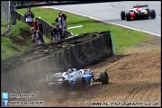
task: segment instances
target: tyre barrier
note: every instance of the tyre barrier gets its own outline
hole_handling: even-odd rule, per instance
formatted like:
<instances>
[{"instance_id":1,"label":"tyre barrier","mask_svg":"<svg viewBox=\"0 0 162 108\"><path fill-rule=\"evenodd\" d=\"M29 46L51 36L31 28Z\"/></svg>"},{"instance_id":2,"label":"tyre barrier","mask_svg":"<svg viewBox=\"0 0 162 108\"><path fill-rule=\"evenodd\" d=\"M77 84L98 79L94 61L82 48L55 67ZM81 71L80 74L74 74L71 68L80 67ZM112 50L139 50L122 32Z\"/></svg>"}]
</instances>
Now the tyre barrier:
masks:
<instances>
[{"instance_id":1,"label":"tyre barrier","mask_svg":"<svg viewBox=\"0 0 162 108\"><path fill-rule=\"evenodd\" d=\"M46 44L42 45L36 45L32 47L32 48L20 55L4 60L1 61L1 76L2 74L1 81L1 88L2 92L4 91L16 93L24 92L27 93L32 91L38 89L39 81L40 80L45 78L46 74L47 71L60 70L67 70L69 67L69 65L78 69L94 64L106 58L113 56L113 46L112 42L111 33L110 31L106 31L104 32L99 32L83 34L66 39L56 42Z\"/></svg>"}]
</instances>

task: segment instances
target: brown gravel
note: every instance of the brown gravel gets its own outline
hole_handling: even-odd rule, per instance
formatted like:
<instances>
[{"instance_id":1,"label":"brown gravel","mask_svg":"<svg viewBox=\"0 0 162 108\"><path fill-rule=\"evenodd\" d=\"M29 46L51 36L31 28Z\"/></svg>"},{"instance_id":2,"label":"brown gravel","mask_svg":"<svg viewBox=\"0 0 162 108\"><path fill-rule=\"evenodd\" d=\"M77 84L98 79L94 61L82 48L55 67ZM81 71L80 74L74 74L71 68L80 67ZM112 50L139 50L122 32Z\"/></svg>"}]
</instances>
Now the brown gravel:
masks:
<instances>
[{"instance_id":1,"label":"brown gravel","mask_svg":"<svg viewBox=\"0 0 162 108\"><path fill-rule=\"evenodd\" d=\"M105 106L104 103L102 103L102 106L111 107L120 106L133 106L137 107L142 106L147 107L149 106L154 107L161 106L161 37L153 37L153 38L146 42L144 42L135 48L131 50L128 51L127 54L123 55L115 55L109 59L107 59L95 65L88 67L90 68L94 71L107 70L109 75L109 81L110 81L108 85L96 84L93 86L87 87L85 90L81 91L75 91L65 90L61 89L57 91L49 91L44 93L40 93L36 91L37 96L34 100L44 101L44 105L41 106L92 106L88 104L90 104L94 102L101 102L105 102ZM96 105L97 107L101 106L101 105ZM135 105L129 105L131 104L137 104ZM28 99L23 99L26 100Z\"/></svg>"}]
</instances>

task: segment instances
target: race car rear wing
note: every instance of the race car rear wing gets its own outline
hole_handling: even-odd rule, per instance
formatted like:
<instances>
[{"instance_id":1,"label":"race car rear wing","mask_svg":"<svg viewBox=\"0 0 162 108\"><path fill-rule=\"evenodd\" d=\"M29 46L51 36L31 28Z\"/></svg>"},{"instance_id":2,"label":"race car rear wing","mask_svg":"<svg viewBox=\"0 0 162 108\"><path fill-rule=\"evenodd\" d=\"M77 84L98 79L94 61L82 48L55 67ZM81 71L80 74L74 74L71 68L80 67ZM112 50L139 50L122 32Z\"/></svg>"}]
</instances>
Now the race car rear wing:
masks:
<instances>
[{"instance_id":1,"label":"race car rear wing","mask_svg":"<svg viewBox=\"0 0 162 108\"><path fill-rule=\"evenodd\" d=\"M138 6L143 7L148 7L148 5L138 5ZM133 6L133 8L136 8L137 6Z\"/></svg>"}]
</instances>

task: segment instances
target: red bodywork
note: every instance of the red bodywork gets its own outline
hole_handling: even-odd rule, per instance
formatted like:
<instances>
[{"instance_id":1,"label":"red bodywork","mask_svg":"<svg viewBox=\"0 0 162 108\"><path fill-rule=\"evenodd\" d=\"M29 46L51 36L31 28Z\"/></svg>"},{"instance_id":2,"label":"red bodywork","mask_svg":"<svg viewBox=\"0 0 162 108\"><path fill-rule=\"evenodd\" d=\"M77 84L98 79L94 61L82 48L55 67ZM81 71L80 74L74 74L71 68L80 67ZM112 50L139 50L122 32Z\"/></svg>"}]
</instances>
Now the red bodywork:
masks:
<instances>
[{"instance_id":1,"label":"red bodywork","mask_svg":"<svg viewBox=\"0 0 162 108\"><path fill-rule=\"evenodd\" d=\"M135 12L131 10L130 13L131 20L132 18L133 20L136 15ZM142 9L142 7L136 7L136 8L134 9L138 11Z\"/></svg>"},{"instance_id":2,"label":"red bodywork","mask_svg":"<svg viewBox=\"0 0 162 108\"><path fill-rule=\"evenodd\" d=\"M135 8L137 9L136 10L138 11L142 9L143 8L139 6Z\"/></svg>"},{"instance_id":3,"label":"red bodywork","mask_svg":"<svg viewBox=\"0 0 162 108\"><path fill-rule=\"evenodd\" d=\"M133 18L134 20L135 14L134 12L130 12L130 16L132 20Z\"/></svg>"}]
</instances>

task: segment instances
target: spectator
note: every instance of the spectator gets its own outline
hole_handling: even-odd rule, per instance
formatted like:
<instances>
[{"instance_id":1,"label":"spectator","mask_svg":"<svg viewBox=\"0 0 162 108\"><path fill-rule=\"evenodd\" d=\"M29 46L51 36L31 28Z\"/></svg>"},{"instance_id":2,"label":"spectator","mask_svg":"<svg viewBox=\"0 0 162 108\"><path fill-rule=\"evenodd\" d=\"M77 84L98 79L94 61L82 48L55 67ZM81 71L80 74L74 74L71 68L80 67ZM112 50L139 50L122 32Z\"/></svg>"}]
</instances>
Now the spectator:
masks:
<instances>
[{"instance_id":1,"label":"spectator","mask_svg":"<svg viewBox=\"0 0 162 108\"><path fill-rule=\"evenodd\" d=\"M51 32L52 40L53 42L56 41L60 40L61 32L60 27L59 29L59 25L57 25L57 26L53 28Z\"/></svg>"},{"instance_id":2,"label":"spectator","mask_svg":"<svg viewBox=\"0 0 162 108\"><path fill-rule=\"evenodd\" d=\"M59 16L61 17L61 24L62 34L63 37L64 33L64 32L67 28L66 21L67 17L63 12L59 12Z\"/></svg>"},{"instance_id":3,"label":"spectator","mask_svg":"<svg viewBox=\"0 0 162 108\"><path fill-rule=\"evenodd\" d=\"M62 29L61 16L61 14L60 13L59 13L57 18L56 19L55 18L56 26L59 30L63 30ZM62 38L62 31L60 34L60 38Z\"/></svg>"},{"instance_id":4,"label":"spectator","mask_svg":"<svg viewBox=\"0 0 162 108\"><path fill-rule=\"evenodd\" d=\"M32 37L31 41L36 44L41 44L45 43L44 38L43 40L43 36L37 29L36 31L35 27L32 27L31 30L33 34Z\"/></svg>"},{"instance_id":5,"label":"spectator","mask_svg":"<svg viewBox=\"0 0 162 108\"><path fill-rule=\"evenodd\" d=\"M55 26L53 29L52 27L51 34L52 40L53 42L56 41L57 33L57 28Z\"/></svg>"},{"instance_id":6,"label":"spectator","mask_svg":"<svg viewBox=\"0 0 162 108\"><path fill-rule=\"evenodd\" d=\"M58 28L60 32L60 39L64 38L66 38L62 36L64 36L64 32L66 29L67 28L66 23L67 16L62 12L59 12L58 15L59 16L55 19L56 25Z\"/></svg>"},{"instance_id":7,"label":"spectator","mask_svg":"<svg viewBox=\"0 0 162 108\"><path fill-rule=\"evenodd\" d=\"M26 8L29 10L25 13L24 18L25 18L25 22L29 24L31 27L32 25L33 20L34 16L34 13L32 12L30 7Z\"/></svg>"},{"instance_id":8,"label":"spectator","mask_svg":"<svg viewBox=\"0 0 162 108\"><path fill-rule=\"evenodd\" d=\"M60 15L55 19L56 25L57 26L61 29L61 16Z\"/></svg>"}]
</instances>

